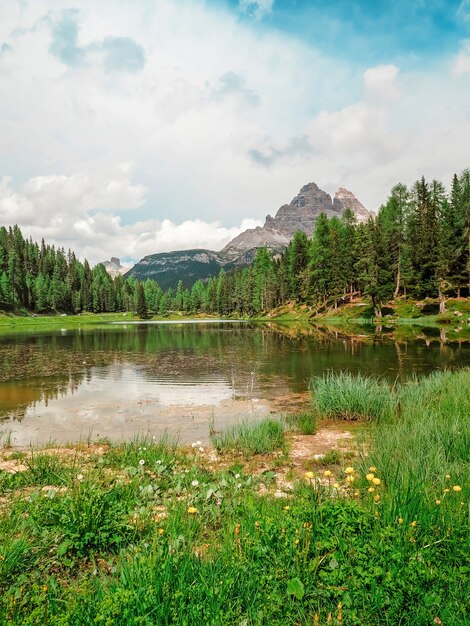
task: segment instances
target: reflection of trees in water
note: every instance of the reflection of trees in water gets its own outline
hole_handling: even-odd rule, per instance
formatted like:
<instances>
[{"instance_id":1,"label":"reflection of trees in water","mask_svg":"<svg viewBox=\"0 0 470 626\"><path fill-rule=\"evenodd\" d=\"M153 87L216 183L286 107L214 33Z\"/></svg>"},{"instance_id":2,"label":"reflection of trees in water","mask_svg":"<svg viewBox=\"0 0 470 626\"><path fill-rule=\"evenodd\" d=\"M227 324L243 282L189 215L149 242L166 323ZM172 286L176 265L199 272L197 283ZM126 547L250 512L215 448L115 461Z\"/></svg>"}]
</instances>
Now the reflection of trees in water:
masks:
<instances>
[{"instance_id":1,"label":"reflection of trees in water","mask_svg":"<svg viewBox=\"0 0 470 626\"><path fill-rule=\"evenodd\" d=\"M47 407L50 401L67 396L73 396L83 382L89 372L85 373L70 375L67 380L55 378L42 382L35 386L28 384L26 388L16 386L15 392L16 400L13 405L14 398L11 398L12 407L8 407L8 393L5 393L5 387L2 391L7 400L6 407L8 414L0 417L0 421L5 421L9 419L20 421L25 417L27 410L36 408L37 405L43 404Z\"/></svg>"},{"instance_id":2,"label":"reflection of trees in water","mask_svg":"<svg viewBox=\"0 0 470 626\"><path fill-rule=\"evenodd\" d=\"M90 382L97 368L113 365L131 365L138 378L147 381L194 384L226 381L238 395L249 398L260 390L277 395L306 390L309 377L322 375L326 371L347 371L386 376L392 380L399 376L404 377L438 368L470 364L470 344L448 344L438 350L439 334L428 333L429 348L422 333L417 340L394 339L393 335L385 336L377 333L374 327L355 327L356 335L350 335L337 328L270 322L262 324L206 324L145 325L68 331L66 335L56 334L3 338L0 344L0 381L14 381L21 388L21 380L28 380L22 387L36 390L39 395L14 405L15 419L21 419L27 407L49 402L64 395L73 395L83 382ZM107 370L99 376L111 377L115 376L126 385L126 369L120 368L114 372Z\"/></svg>"}]
</instances>

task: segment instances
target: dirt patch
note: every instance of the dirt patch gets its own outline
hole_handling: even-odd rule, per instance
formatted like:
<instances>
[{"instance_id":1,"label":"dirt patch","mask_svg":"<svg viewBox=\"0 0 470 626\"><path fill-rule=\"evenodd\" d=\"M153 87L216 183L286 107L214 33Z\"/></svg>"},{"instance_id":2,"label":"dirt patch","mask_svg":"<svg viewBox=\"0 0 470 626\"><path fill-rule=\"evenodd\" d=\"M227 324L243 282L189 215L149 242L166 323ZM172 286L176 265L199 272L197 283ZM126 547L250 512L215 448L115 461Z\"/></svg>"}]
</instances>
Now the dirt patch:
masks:
<instances>
[{"instance_id":1,"label":"dirt patch","mask_svg":"<svg viewBox=\"0 0 470 626\"><path fill-rule=\"evenodd\" d=\"M353 434L348 431L343 431L331 428L321 428L315 435L292 435L290 456L295 464L303 464L303 462L314 459L321 460L321 458L329 452L340 449L343 451L351 450L353 441Z\"/></svg>"},{"instance_id":2,"label":"dirt patch","mask_svg":"<svg viewBox=\"0 0 470 626\"><path fill-rule=\"evenodd\" d=\"M19 460L13 459L11 460L5 460L0 462L0 471L6 472L8 473L15 474L19 472L23 472L28 470L28 467L20 462Z\"/></svg>"}]
</instances>

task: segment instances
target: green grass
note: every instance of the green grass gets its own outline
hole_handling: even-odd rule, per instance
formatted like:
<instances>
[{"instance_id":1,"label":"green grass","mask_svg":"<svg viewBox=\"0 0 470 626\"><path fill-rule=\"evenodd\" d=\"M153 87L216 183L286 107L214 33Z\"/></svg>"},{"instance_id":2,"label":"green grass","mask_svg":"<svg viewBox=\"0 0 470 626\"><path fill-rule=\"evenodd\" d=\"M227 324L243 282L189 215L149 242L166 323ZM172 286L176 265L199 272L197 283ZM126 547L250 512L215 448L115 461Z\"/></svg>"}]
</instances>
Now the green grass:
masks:
<instances>
[{"instance_id":1,"label":"green grass","mask_svg":"<svg viewBox=\"0 0 470 626\"><path fill-rule=\"evenodd\" d=\"M470 472L470 369L454 372L435 372L426 378L418 379L398 386L395 393L398 398L398 413L390 420L371 431L373 446L372 460L386 472L387 482L396 493L403 494L423 489L423 485L430 485L431 505L448 483L444 476L449 475L454 483L463 484Z\"/></svg>"},{"instance_id":2,"label":"green grass","mask_svg":"<svg viewBox=\"0 0 470 626\"><path fill-rule=\"evenodd\" d=\"M303 411L298 413L290 414L286 417L286 421L288 425L296 430L300 431L301 434L308 435L312 435L316 433L318 428L317 419L315 413L311 411Z\"/></svg>"},{"instance_id":3,"label":"green grass","mask_svg":"<svg viewBox=\"0 0 470 626\"><path fill-rule=\"evenodd\" d=\"M236 425L222 432L211 437L211 442L215 449L221 452L235 452L247 457L257 454L263 454L272 452L278 450L284 451L286 444L285 440L284 425L278 420L270 419L266 419L260 422L251 423L246 421Z\"/></svg>"},{"instance_id":4,"label":"green grass","mask_svg":"<svg viewBox=\"0 0 470 626\"><path fill-rule=\"evenodd\" d=\"M322 377L312 379L310 383L310 390L312 394L313 411L320 417L331 419L362 420L370 420L383 419L395 411L396 400L387 382L370 376L357 375L345 372L338 374L329 373Z\"/></svg>"}]
</instances>

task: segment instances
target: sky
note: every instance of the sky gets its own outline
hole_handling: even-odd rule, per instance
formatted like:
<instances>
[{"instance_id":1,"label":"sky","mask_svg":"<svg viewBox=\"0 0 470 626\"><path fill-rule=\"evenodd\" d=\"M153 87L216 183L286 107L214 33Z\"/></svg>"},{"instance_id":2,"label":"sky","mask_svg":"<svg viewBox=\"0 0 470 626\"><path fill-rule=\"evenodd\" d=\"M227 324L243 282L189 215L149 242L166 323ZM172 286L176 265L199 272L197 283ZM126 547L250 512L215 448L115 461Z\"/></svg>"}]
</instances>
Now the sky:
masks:
<instances>
[{"instance_id":1,"label":"sky","mask_svg":"<svg viewBox=\"0 0 470 626\"><path fill-rule=\"evenodd\" d=\"M272 215L310 181L332 194L341 186L351 190L368 209L376 211L397 182L411 184L422 175L449 183L453 174L470 166L470 0L139 0L6 0L0 3L0 226L18 224L25 234L71 250L94 263L117 256L129 263L156 252L202 247L217 250L246 228L262 224L268 213Z\"/></svg>"}]
</instances>

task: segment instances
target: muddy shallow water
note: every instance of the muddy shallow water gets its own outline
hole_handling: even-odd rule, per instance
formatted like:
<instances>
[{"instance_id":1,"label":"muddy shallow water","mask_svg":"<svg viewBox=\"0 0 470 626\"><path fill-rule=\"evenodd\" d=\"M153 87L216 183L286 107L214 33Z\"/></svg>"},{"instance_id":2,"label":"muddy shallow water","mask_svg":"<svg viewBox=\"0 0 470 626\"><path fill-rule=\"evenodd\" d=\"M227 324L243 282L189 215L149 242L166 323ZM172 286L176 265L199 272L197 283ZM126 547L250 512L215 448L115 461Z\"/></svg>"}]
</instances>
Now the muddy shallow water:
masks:
<instances>
[{"instance_id":1,"label":"muddy shallow water","mask_svg":"<svg viewBox=\"0 0 470 626\"><path fill-rule=\"evenodd\" d=\"M437 369L470 366L470 343L455 344L421 339L397 342L380 334L370 335L370 328L363 336L352 338L312 327L299 329L292 325L239 323L200 322L196 324L135 324L113 325L103 328L85 327L71 330L31 331L0 336L0 433L11 438L13 444L24 445L54 441L61 442L103 437L121 439L147 433L158 436L165 432L179 435L181 442L207 441L210 426L217 430L242 419L259 419L263 416L297 410L308 402L308 380L329 370L346 370L387 377L392 380Z\"/></svg>"}]
</instances>

